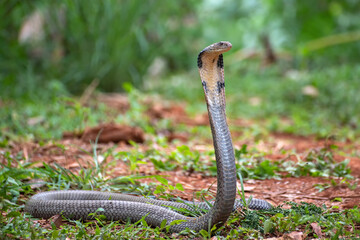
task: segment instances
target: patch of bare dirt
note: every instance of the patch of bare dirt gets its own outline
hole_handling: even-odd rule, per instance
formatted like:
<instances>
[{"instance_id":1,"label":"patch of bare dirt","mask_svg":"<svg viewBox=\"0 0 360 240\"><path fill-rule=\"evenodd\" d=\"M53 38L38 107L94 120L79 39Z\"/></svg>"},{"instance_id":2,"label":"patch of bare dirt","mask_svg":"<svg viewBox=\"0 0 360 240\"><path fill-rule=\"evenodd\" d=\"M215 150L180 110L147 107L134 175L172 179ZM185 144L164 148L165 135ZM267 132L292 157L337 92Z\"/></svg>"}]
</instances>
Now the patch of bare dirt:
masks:
<instances>
[{"instance_id":1,"label":"patch of bare dirt","mask_svg":"<svg viewBox=\"0 0 360 240\"><path fill-rule=\"evenodd\" d=\"M199 115L195 117L191 117L186 113L185 108L185 104L170 102L165 101L153 98L146 98L141 102L146 108L146 114L152 121L156 121L160 119L170 119L176 124L180 123L192 126L205 125L209 125L209 121L208 117L206 113ZM130 108L130 104L126 95L122 94L118 94L101 94L97 96L97 100L116 110L120 113L124 113Z\"/></svg>"},{"instance_id":2,"label":"patch of bare dirt","mask_svg":"<svg viewBox=\"0 0 360 240\"><path fill-rule=\"evenodd\" d=\"M148 109L146 113L153 121L155 121L159 119L169 119L173 121L173 123L178 124L184 124L190 126L194 126L209 125L209 121L208 116L206 113L193 117L191 117L187 114L185 110L185 106L181 104L165 104L157 102L148 102Z\"/></svg>"}]
</instances>

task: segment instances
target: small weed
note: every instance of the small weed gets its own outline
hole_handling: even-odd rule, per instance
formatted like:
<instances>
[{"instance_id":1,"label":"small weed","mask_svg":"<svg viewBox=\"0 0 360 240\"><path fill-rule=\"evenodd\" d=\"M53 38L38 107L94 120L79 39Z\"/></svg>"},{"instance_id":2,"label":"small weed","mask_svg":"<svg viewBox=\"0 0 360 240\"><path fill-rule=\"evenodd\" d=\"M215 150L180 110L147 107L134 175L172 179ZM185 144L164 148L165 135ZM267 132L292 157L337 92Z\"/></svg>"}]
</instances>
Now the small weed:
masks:
<instances>
[{"instance_id":1,"label":"small weed","mask_svg":"<svg viewBox=\"0 0 360 240\"><path fill-rule=\"evenodd\" d=\"M323 177L327 177L331 176L352 178L350 174L352 170L348 166L349 160L345 160L341 162L336 162L333 155L333 152L325 148L323 148L319 151L312 150L304 159L305 160L300 160L296 162L290 161L284 161L281 163L283 171L287 172L291 176L311 176L315 177L319 176Z\"/></svg>"},{"instance_id":2,"label":"small weed","mask_svg":"<svg viewBox=\"0 0 360 240\"><path fill-rule=\"evenodd\" d=\"M175 197L171 194L171 192L175 191L173 190L184 191L182 184L178 183L177 182L175 186L169 184L167 179L164 178L160 176L155 176L155 179L161 183L161 185L157 185L155 190L154 193L154 194L158 194L163 195L161 196L166 198L164 199L170 199ZM167 194L168 191L170 191L170 194ZM164 195L165 194L167 195Z\"/></svg>"},{"instance_id":3,"label":"small weed","mask_svg":"<svg viewBox=\"0 0 360 240\"><path fill-rule=\"evenodd\" d=\"M320 190L318 191L321 192L331 187L331 184L327 183L322 183L324 184L318 183L320 184L316 184L314 185L315 189L316 189Z\"/></svg>"},{"instance_id":4,"label":"small weed","mask_svg":"<svg viewBox=\"0 0 360 240\"><path fill-rule=\"evenodd\" d=\"M145 157L145 155L139 151L135 149L130 152L122 151L118 152L115 156L116 159L120 159L125 162L129 166L131 174L132 173L134 173L138 171L138 166L142 164L146 164L148 163L143 160Z\"/></svg>"},{"instance_id":5,"label":"small weed","mask_svg":"<svg viewBox=\"0 0 360 240\"><path fill-rule=\"evenodd\" d=\"M169 156L169 160L172 160L176 162L181 165L183 169L190 172L197 171L201 170L201 166L205 165L204 164L204 163L199 164L200 157L200 153L197 151L191 151L189 147L184 145L177 147L175 151L171 152Z\"/></svg>"},{"instance_id":6,"label":"small weed","mask_svg":"<svg viewBox=\"0 0 360 240\"><path fill-rule=\"evenodd\" d=\"M156 169L162 171L171 171L177 168L178 166L174 163L170 161L163 161L160 159L158 159L162 157L153 156L152 155L150 159L153 164L155 168Z\"/></svg>"},{"instance_id":7,"label":"small weed","mask_svg":"<svg viewBox=\"0 0 360 240\"><path fill-rule=\"evenodd\" d=\"M279 161L270 161L261 156L259 157L254 157L255 154L249 155L246 149L248 147L244 144L240 150L235 149L235 153L237 161L236 165L238 170L245 179L255 179L278 178L282 176L292 176L297 177L301 176L326 177L331 177L329 176L352 178L350 174L351 170L348 166L349 161L345 160L341 162L335 162L332 151L324 148L319 151L312 150L302 161L299 156L296 162L286 159Z\"/></svg>"}]
</instances>

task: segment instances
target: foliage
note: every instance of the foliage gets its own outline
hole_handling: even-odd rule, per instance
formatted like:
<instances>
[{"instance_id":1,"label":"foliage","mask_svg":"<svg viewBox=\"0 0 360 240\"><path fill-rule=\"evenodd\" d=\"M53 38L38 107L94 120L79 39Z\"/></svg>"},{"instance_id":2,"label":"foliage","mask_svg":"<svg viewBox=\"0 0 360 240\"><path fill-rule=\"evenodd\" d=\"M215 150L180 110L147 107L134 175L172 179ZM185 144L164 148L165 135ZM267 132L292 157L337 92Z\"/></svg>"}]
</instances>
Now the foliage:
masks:
<instances>
[{"instance_id":1,"label":"foliage","mask_svg":"<svg viewBox=\"0 0 360 240\"><path fill-rule=\"evenodd\" d=\"M318 151L314 150L310 151L302 160L299 156L295 155L298 160L294 161L285 158L279 161L271 161L261 156L261 153L257 157L255 152L248 153L246 144L245 146L244 144L241 150L235 149L235 153L237 161L237 168L244 179L257 179L278 178L283 175L297 177L301 176L324 177L331 177L329 176L352 178L350 174L352 172L348 166L349 160L345 160L341 162L336 162L333 155L333 152L328 149L324 148Z\"/></svg>"},{"instance_id":2,"label":"foliage","mask_svg":"<svg viewBox=\"0 0 360 240\"><path fill-rule=\"evenodd\" d=\"M39 139L60 138L65 131L73 131L78 133L84 130L85 126L89 126L94 125L100 121L106 119L106 107L100 103L96 109L84 106L76 99L65 97L55 97L45 100L42 98L34 100L28 99L19 99L11 101L7 101L5 106L0 108L0 116L3 121L0 122L0 128L3 135L1 136L19 140L23 138L28 139Z\"/></svg>"},{"instance_id":3,"label":"foliage","mask_svg":"<svg viewBox=\"0 0 360 240\"><path fill-rule=\"evenodd\" d=\"M66 189L73 186L79 189L99 188L108 191L134 191L133 185L136 177L129 177L125 179L115 179L109 180L106 175L109 169L106 164L97 162L98 156L106 157L113 154L112 150L99 154L95 152L95 145L93 154L94 166L81 170L81 174L75 175L60 166L52 167L45 164L43 168L34 167L30 164L21 164L21 157L12 156L9 152L3 152L2 157L6 159L9 164L1 166L0 182L2 187L0 192L2 212L0 216L0 238L48 238L59 239L70 237L75 239L94 238L112 239L117 238L130 238L134 239L155 238L179 238L210 237L214 235L218 237L249 239L276 236L301 229L308 236L317 237L309 225L315 222L319 224L325 237L335 239L342 237L353 237L359 234L357 227L360 222L359 210L355 208L341 211L329 209L306 203L286 203L290 208L279 207L266 211L250 211L245 208L232 214L224 227L210 229L197 233L187 230L180 235L176 234L168 235L165 224L160 227L152 228L142 219L135 223L108 222L102 219L98 214L93 221L84 222L71 220L60 227L56 227L54 223L50 223L52 227L46 227L34 222L22 209L24 201L22 195L29 196L34 191L29 182L30 179L43 179L45 186L51 189ZM166 196L166 192L174 190L184 191L180 183L175 186L170 185L166 179L158 176L155 178L161 183L154 191L167 199L172 196ZM240 152L237 152L238 157L247 153L245 145ZM141 192L147 187L137 185L136 189ZM11 165L16 164L16 168Z\"/></svg>"},{"instance_id":4,"label":"foliage","mask_svg":"<svg viewBox=\"0 0 360 240\"><path fill-rule=\"evenodd\" d=\"M359 212L357 208L345 210L340 212L335 212L325 207L318 207L313 204L303 202L299 204L292 202L287 203L291 208L285 210L283 205L268 211L245 211L241 214L237 214L228 222L232 223L236 222L240 225L237 229L233 227L228 236L229 239L236 237L246 239L258 238L264 234L271 234L278 236L279 234L301 229L307 235L317 237L315 232L310 228L310 223L318 223L325 237L332 239L339 239L339 237L347 238L359 234L359 231L351 228L359 224Z\"/></svg>"},{"instance_id":5,"label":"foliage","mask_svg":"<svg viewBox=\"0 0 360 240\"><path fill-rule=\"evenodd\" d=\"M285 49L298 58L305 58L307 63L311 64L310 68L317 62L322 66L328 64L350 62L356 61L358 57L355 50L360 48L358 32L359 24L359 17L356 10L360 6L358 1L351 0L337 1L316 1L304 0L306 1L286 0L281 1L273 0L262 1L260 0L245 0L239 1L225 0L216 4L211 4L211 1L204 1L203 8L199 11L199 15L207 20L209 26L204 28L204 33L205 37L215 39L219 36L218 23L221 18L221 35L228 39L234 39L239 36L237 45L243 48L259 48L261 44L260 40L263 35L268 36L275 49ZM340 37L339 33L347 33ZM337 39L343 39L339 42Z\"/></svg>"},{"instance_id":6,"label":"foliage","mask_svg":"<svg viewBox=\"0 0 360 240\"><path fill-rule=\"evenodd\" d=\"M92 82L98 78L101 90L112 91L121 91L124 82L131 82L137 87L141 87L145 76L158 78L169 69L176 71L195 68L195 56L201 48L209 43L225 39L233 42L235 49L253 48L256 52L263 47L260 38L267 34L276 51L289 50L294 58L291 66L311 69L335 63L356 63L358 59L359 35L355 30L359 27L359 17L356 10L359 6L358 2L353 0L335 1L262 1L244 0L240 1L228 0L217 2L207 0L197 1L192 0L163 2L155 1L145 1L113 0L97 2L69 1L1 1L0 15L2 20L0 35L5 42L0 48L1 57L0 66L1 97L18 97L26 94L31 96L35 93L47 90L49 82L57 81L72 93L79 94ZM38 14L41 20L37 31L25 40L20 33L31 14Z\"/></svg>"},{"instance_id":7,"label":"foliage","mask_svg":"<svg viewBox=\"0 0 360 240\"><path fill-rule=\"evenodd\" d=\"M2 27L1 36L9 43L10 48L3 46L0 51L7 61L1 61L0 69L2 69L0 77L2 87L2 93L9 96L31 95L44 85L50 79L58 80L73 93L81 93L94 79L100 79L100 88L109 91L120 90L123 82L131 82L138 86L152 61L156 56L169 55L169 59L184 59L188 56L178 51L168 54L174 44L181 45L188 42L185 37L188 30L183 27L183 18L192 14L191 3L195 5L196 1L162 3L158 1L127 1L113 0L101 2L65 1L59 2L38 0L29 2L25 1L12 2L8 1L2 2L0 14L7 21L2 21ZM17 36L26 19L29 19L31 13L40 15L40 30L29 37L25 44L19 44ZM15 83L21 86L14 90ZM171 21L173 15L177 16Z\"/></svg>"},{"instance_id":8,"label":"foliage","mask_svg":"<svg viewBox=\"0 0 360 240\"><path fill-rule=\"evenodd\" d=\"M359 127L360 97L356 90L360 87L360 83L357 77L360 73L360 68L351 66L341 66L312 70L301 71L290 69L285 71L281 67L275 66L262 69L257 63L235 63L236 55L229 53L225 59L227 107L227 112L230 118L242 118L254 120L250 126L243 127L230 124L230 126L247 131L255 132L264 128L268 132L286 132L298 135L310 135L314 134L322 138L335 136L341 139L347 138L354 139L359 133ZM203 92L201 88L200 80L193 81L200 78L196 72L188 74L182 74L170 77L166 82L159 84L153 81L148 91L160 93L167 98L177 100L185 100L189 102L188 111L194 114L200 111L205 112L206 108L203 101ZM308 93L307 88L313 92ZM255 129L257 125L261 129ZM176 88L171 87L176 84Z\"/></svg>"},{"instance_id":9,"label":"foliage","mask_svg":"<svg viewBox=\"0 0 360 240\"><path fill-rule=\"evenodd\" d=\"M0 97L0 117L6 120L1 127L17 133L33 135L40 137L60 136L60 130L82 130L81 113L73 118L78 120L63 126L61 122L46 114L35 113L40 103L39 111L57 112L72 116L73 112L62 109L57 103L73 93L80 94L91 83L99 83L98 89L109 91L125 90L133 96L143 94L143 90L137 93L128 89L129 83L138 88L162 94L169 98L186 100L192 103L190 107L194 111L205 110L201 88L196 71L196 56L203 47L212 42L226 40L233 42L234 50L228 53L225 60L228 98L228 112L233 116L262 119L270 131L284 131L301 135L315 134L321 137L339 135L343 138L355 138L358 130L360 98L356 91L360 86L357 78L360 68L356 66L359 45L357 29L359 22L356 10L359 3L353 0L336 1L275 1L225 0L217 2L207 0L174 2L113 0L102 2L64 1L37 1L3 1L0 8L1 26L0 36L7 42L0 47ZM268 35L275 51L279 55L279 61L273 66L264 68L259 61L247 56L245 49L251 49L256 59L262 60L260 35ZM34 13L40 14L45 20L43 28L34 39L22 44L19 39L19 33L28 17ZM24 123L25 119L39 120L49 119L44 132L40 133L39 124L35 124L35 130ZM137 117L137 121L144 129L150 126L145 118ZM41 102L54 105L44 109ZM305 91L313 88L312 94ZM150 127L145 131L155 131ZM83 114L91 117L95 114ZM283 50L290 51L283 55ZM30 105L35 105L34 111ZM281 121L285 118L290 121Z\"/></svg>"},{"instance_id":10,"label":"foliage","mask_svg":"<svg viewBox=\"0 0 360 240\"><path fill-rule=\"evenodd\" d=\"M283 176L288 177L312 176L313 177L339 177L347 179L352 179L351 171L348 165L349 159L339 162L335 161L332 149L324 148L318 150L312 149L306 156L302 158L295 153L291 153L296 157L297 161L293 161L286 157L277 161L267 159L263 157L264 153L260 152L256 149L248 150L247 145L243 145L241 149L235 149L236 167L239 174L245 179L260 179L279 178ZM216 162L213 150L202 152L192 150L187 146L183 145L178 147L169 153L157 150L151 150L144 153L140 152L135 145L134 149L127 152L123 151L116 153L116 158L119 158L128 163L129 167L132 172L141 164L148 164L144 159L149 159L157 170L164 171L169 171L182 169L190 173L195 172L202 172L214 176L216 175ZM169 184L162 183L166 186Z\"/></svg>"},{"instance_id":11,"label":"foliage","mask_svg":"<svg viewBox=\"0 0 360 240\"><path fill-rule=\"evenodd\" d=\"M165 224L157 228L150 228L143 218L136 223L105 222L98 214L93 222L72 221L60 227L53 225L47 227L33 221L23 210L24 199L35 193L36 189L91 189L130 192L147 196L155 194L161 198L171 199L173 191L184 191L181 184L171 185L164 177L131 175L127 177L109 178L113 166L106 163L108 158L124 161L133 174L138 174L140 165L151 162L157 171L185 170L189 173L202 172L206 175L216 175L214 151L197 151L183 145L171 151L153 150L141 151L140 146L133 143L133 150L116 152L112 149L98 154L96 144L89 154L94 160L87 166L81 166L76 174L57 164L38 167L24 159L21 152L14 155L10 152L13 141L38 141L41 146L48 139L59 139L65 131L81 132L85 127L114 120L126 124L140 126L152 139L145 143L168 147L165 137L155 136L164 125L168 130L170 123L160 121L155 123L147 117L144 102L144 91L150 94L159 93L165 98L190 102L187 109L192 113L204 112L205 108L201 86L196 68L196 55L207 44L221 40L231 40L234 50L226 54L227 110L229 116L253 119L252 125L246 128L230 124L234 129L242 130L244 136L259 139L271 132L286 132L299 135L315 134L320 137L334 137L354 139L359 135L360 94L358 94L360 69L356 64L359 60L359 2L354 0L332 1L257 0L147 1L134 0L84 1L5 0L0 2L0 37L3 41L0 48L0 158L4 162L0 166L0 238L51 239L84 239L209 238L213 235L226 239L253 239L273 237L301 229L309 237L318 238L309 225L315 222L319 224L325 237L331 239L359 237L359 208L345 210L329 209L305 203L288 203L289 209L280 207L267 211L250 211L245 208L232 214L225 226L196 233L188 230L179 235L168 235ZM298 161L285 160L269 161L263 153L243 145L241 149L235 149L238 175L246 179L260 179L298 176L329 177L330 183L315 185L320 191L338 184L332 177L340 177L342 183L352 189L358 186L352 183L348 161L335 162L332 148L311 151L303 158L294 154ZM91 84L105 91L125 90L128 94L130 108L126 114L117 115L105 105L76 99L71 94L81 94ZM33 13L44 19L44 24L31 40L24 42L19 35L21 28ZM263 66L263 42L259 40L267 35L279 61L271 66ZM208 127L198 127L176 126L177 130L182 128L193 136L210 134ZM160 184L139 184L136 180L142 178L153 178ZM205 190L194 196L210 194ZM243 186L240 195L244 198Z\"/></svg>"}]
</instances>

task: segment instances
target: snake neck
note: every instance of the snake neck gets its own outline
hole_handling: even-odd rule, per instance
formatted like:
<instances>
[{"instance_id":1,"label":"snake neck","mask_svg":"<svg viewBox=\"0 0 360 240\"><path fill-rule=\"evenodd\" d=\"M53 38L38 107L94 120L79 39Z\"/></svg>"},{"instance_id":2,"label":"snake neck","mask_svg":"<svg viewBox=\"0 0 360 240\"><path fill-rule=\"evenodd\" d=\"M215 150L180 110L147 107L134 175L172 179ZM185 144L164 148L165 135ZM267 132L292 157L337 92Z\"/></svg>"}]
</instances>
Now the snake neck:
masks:
<instances>
[{"instance_id":1,"label":"snake neck","mask_svg":"<svg viewBox=\"0 0 360 240\"><path fill-rule=\"evenodd\" d=\"M231 47L230 43L230 47L223 51L214 51L213 48L219 48L215 45L212 45L205 49L199 54L198 61L198 65L206 100L215 151L217 168L217 193L215 202L212 208L206 216L210 218L211 224L224 224L231 213L233 208L236 195L236 170L234 152L230 132L226 121L225 104L225 88L222 52L228 51Z\"/></svg>"},{"instance_id":2,"label":"snake neck","mask_svg":"<svg viewBox=\"0 0 360 240\"><path fill-rule=\"evenodd\" d=\"M217 168L217 193L214 205L210 212L211 212L212 224L224 223L232 212L236 195L236 170L234 152L231 137L226 120L225 111L224 113L223 107L217 106L212 106L208 105L209 112L209 116L215 152Z\"/></svg>"}]
</instances>

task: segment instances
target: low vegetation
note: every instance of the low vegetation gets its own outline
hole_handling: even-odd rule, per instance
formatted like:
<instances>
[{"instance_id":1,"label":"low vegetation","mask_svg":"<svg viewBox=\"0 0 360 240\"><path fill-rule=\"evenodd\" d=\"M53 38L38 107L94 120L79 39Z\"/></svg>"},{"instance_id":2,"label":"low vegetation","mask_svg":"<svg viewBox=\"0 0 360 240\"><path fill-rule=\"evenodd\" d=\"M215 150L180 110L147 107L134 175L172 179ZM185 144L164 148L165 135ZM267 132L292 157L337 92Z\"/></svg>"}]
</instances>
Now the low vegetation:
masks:
<instances>
[{"instance_id":1,"label":"low vegetation","mask_svg":"<svg viewBox=\"0 0 360 240\"><path fill-rule=\"evenodd\" d=\"M357 207L339 211L336 205L329 208L324 205L320 207L305 202L301 203L287 202L269 211L254 211L244 208L233 213L227 223L222 228L198 232L185 231L179 235L175 234L169 235L165 226L157 228L149 228L144 220L134 224L117 222L107 222L101 216L101 208L93 221L86 222L69 220L64 224L60 226L51 221L47 224L43 221L34 221L28 214L23 212L24 202L38 190L79 189L121 192L127 192L147 196L155 196L165 199L174 199L173 190L180 191L184 190L180 182L173 186L164 178L157 175L141 176L137 174L138 167L144 164L151 165L160 172L174 170L200 172L204 175L215 175L214 156L213 151L198 152L186 146L179 146L174 151L166 152L152 150L143 152L138 151L137 145L133 144L134 150L118 152L114 152L111 148L105 152L98 154L96 143L93 147L93 152L86 153L94 159L88 166L84 166L75 174L69 170L57 164L51 165L44 163L40 166L26 160L21 151L16 155L10 152L10 146L5 144L1 153L1 159L7 164L2 164L0 177L2 214L0 220L1 238L25 238L38 239L42 238L63 239L67 237L78 239L89 238L101 238L105 239L122 238L140 239L145 238L209 238L213 235L227 239L239 238L250 239L274 236L281 236L297 230L308 237L324 237L332 239L347 238L359 235L360 214ZM262 156L263 154L255 149L249 150L245 144L241 149L235 149L238 174L242 175L244 179L255 179L286 178L290 176L318 176L332 177L344 179L353 179L346 162L334 162L331 148L311 152L302 160L297 162L289 161L271 161ZM107 158L120 159L128 165L130 175L111 178L111 171L114 161L107 161ZM153 184L145 184L138 181L143 178L153 178ZM319 191L326 189L327 185L318 185ZM210 195L206 190L194 195ZM66 149L66 146L57 145L58 147ZM321 229L319 234L317 227Z\"/></svg>"},{"instance_id":2,"label":"low vegetation","mask_svg":"<svg viewBox=\"0 0 360 240\"><path fill-rule=\"evenodd\" d=\"M30 1L1 1L0 6L0 36L5 41L0 48L0 239L209 239L215 236L219 239L261 239L273 237L292 237L296 234L305 239L354 239L360 237L360 216L358 206L358 172L354 172L354 160L360 159L359 140L360 103L359 31L359 2L354 0L332 1L285 1L224 0L221 5L213 1L124 1L114 0L95 2L65 0L60 2L54 1L34 0ZM78 189L121 192L170 200L183 196L200 200L213 198L214 192L210 188L188 194L185 184L168 180L175 173L181 173L187 178L214 180L216 171L210 131L206 123L180 122L166 118L155 119L149 115L151 102L172 106L176 103L185 107L184 114L192 121L206 112L203 93L196 65L197 54L206 45L220 40L227 40L233 43L233 49L224 56L227 103L227 114L235 146L236 164L240 185L238 191L240 198L251 197L247 192L252 181L259 185L267 181L280 181L284 182L314 180L309 187L321 201L327 199L326 205L299 201L284 201L270 211L251 211L245 207L234 212L224 226L198 232L185 231L180 234L170 234L165 223L160 227L151 229L143 219L136 223L105 221L100 210L93 214L95 220L83 222L65 219L61 224L56 219L46 220L35 219L24 212L24 204L28 198L40 191L67 189ZM146 137L143 143L100 144L95 141L89 143L77 138L86 128L110 122L139 127ZM306 144L306 150L297 151L296 141L291 148L278 147L276 134L290 136L296 140L314 140L323 144ZM119 91L126 100L126 109L119 109L100 99L105 91ZM38 30L25 40L23 30L32 18L39 21ZM55 153L77 166L74 170L56 161L48 161ZM347 192L346 196L325 197L321 196L335 190ZM171 141L168 134L184 134ZM69 133L75 138L65 139L64 133ZM83 155L77 157L71 149L75 149ZM127 170L118 174L118 165ZM343 203L350 199L354 200L349 206Z\"/></svg>"}]
</instances>

